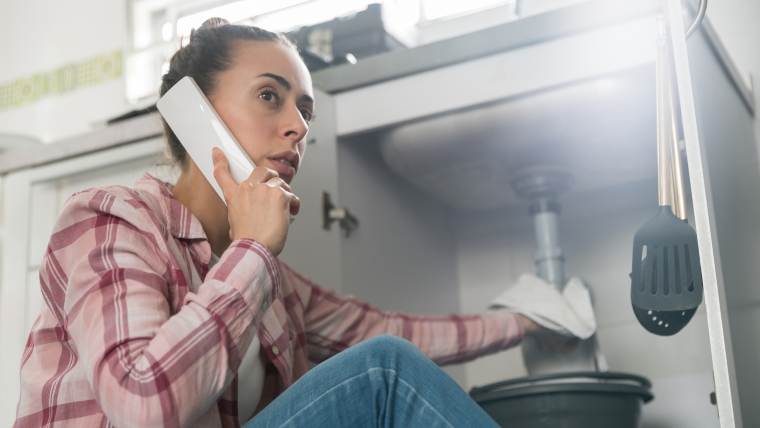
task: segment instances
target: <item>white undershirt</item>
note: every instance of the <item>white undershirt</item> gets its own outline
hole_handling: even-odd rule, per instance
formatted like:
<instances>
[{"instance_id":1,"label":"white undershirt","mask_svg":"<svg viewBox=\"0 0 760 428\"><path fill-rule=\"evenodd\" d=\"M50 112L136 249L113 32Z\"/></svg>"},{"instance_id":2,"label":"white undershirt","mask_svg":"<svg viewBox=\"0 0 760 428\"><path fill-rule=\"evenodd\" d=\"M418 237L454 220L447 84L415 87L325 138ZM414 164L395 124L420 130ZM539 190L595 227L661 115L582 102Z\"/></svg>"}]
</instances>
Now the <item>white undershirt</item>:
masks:
<instances>
[{"instance_id":1,"label":"white undershirt","mask_svg":"<svg viewBox=\"0 0 760 428\"><path fill-rule=\"evenodd\" d=\"M260 400L265 378L265 368L263 359L260 354L260 342L257 335L255 335L244 355L238 370L238 417L241 425L249 421ZM220 259L212 253L209 269Z\"/></svg>"}]
</instances>

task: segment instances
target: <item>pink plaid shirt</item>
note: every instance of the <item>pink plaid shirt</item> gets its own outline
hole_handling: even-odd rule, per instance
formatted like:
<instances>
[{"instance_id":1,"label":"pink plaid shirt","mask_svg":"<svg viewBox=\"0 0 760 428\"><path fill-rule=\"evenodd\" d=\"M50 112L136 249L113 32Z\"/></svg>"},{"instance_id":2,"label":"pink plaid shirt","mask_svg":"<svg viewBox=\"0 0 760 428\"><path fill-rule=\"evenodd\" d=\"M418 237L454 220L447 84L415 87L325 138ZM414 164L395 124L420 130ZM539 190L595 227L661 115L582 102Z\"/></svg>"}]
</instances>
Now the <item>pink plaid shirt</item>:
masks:
<instances>
[{"instance_id":1,"label":"pink plaid shirt","mask_svg":"<svg viewBox=\"0 0 760 428\"><path fill-rule=\"evenodd\" d=\"M342 297L309 281L276 258L263 246L252 240L235 240L209 271L211 250L200 222L172 195L171 186L147 174L131 188L117 186L85 190L70 197L54 229L40 268L40 285L45 304L30 333L21 362L21 393L15 427L83 427L108 426L171 427L177 426L238 427L236 375L242 354L257 333L268 368L260 409L310 369L313 365L363 340L383 333L407 338L438 364L462 362L518 344L523 333L514 315L505 311L490 311L481 315L419 316L383 311L349 297Z\"/></svg>"}]
</instances>

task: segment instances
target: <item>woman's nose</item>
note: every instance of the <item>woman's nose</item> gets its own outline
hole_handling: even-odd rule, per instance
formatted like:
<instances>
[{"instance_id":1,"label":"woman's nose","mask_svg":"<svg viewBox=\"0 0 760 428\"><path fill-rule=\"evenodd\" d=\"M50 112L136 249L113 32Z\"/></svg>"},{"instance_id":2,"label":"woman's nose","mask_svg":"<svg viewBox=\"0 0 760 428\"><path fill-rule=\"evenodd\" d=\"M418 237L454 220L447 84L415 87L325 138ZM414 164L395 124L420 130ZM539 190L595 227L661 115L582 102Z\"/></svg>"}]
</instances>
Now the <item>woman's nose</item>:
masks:
<instances>
[{"instance_id":1,"label":"woman's nose","mask_svg":"<svg viewBox=\"0 0 760 428\"><path fill-rule=\"evenodd\" d=\"M309 125L303 117L299 109L294 107L289 110L286 117L283 135L286 139L295 142L301 141L306 135L309 129Z\"/></svg>"}]
</instances>

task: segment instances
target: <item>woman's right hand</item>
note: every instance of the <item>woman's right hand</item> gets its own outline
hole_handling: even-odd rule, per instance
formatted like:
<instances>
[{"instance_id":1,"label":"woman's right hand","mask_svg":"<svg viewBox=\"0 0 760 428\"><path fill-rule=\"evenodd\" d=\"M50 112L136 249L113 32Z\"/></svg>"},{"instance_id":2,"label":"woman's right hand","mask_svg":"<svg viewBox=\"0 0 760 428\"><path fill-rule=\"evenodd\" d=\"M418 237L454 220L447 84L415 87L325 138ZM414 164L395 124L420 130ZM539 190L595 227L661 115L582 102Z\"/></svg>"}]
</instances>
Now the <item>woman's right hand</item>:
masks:
<instances>
[{"instance_id":1,"label":"woman's right hand","mask_svg":"<svg viewBox=\"0 0 760 428\"><path fill-rule=\"evenodd\" d=\"M515 314L519 323L520 323L526 336L534 338L539 349L551 352L569 352L576 348L581 341L577 338L560 334L544 327L527 317L521 314Z\"/></svg>"},{"instance_id":2,"label":"woman's right hand","mask_svg":"<svg viewBox=\"0 0 760 428\"><path fill-rule=\"evenodd\" d=\"M236 182L230 173L228 161L221 149L215 147L212 151L215 178L222 189L227 206L231 240L244 239L252 239L267 247L274 256L278 256L284 247L290 222L290 215L296 215L300 208L300 200L292 191L289 185L279 177L276 171L263 167L256 167L249 177L240 183Z\"/></svg>"}]
</instances>

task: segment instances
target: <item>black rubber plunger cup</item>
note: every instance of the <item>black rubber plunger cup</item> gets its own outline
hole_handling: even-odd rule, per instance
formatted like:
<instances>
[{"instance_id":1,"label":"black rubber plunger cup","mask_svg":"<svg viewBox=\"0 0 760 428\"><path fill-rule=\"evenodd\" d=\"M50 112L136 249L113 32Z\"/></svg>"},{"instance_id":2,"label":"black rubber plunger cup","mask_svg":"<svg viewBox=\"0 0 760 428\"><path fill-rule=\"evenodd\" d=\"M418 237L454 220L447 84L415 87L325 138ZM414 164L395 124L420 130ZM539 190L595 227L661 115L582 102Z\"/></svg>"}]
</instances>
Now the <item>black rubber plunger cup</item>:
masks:
<instances>
[{"instance_id":1,"label":"black rubber plunger cup","mask_svg":"<svg viewBox=\"0 0 760 428\"><path fill-rule=\"evenodd\" d=\"M696 233L686 220L686 215L678 140L674 86L672 82L672 65L667 44L668 39L665 27L661 20L656 68L657 88L658 195L660 203L658 213L638 230L634 237L631 280L631 299L634 312L641 325L654 334L666 336L675 334L689 322L702 300L703 290Z\"/></svg>"}]
</instances>

